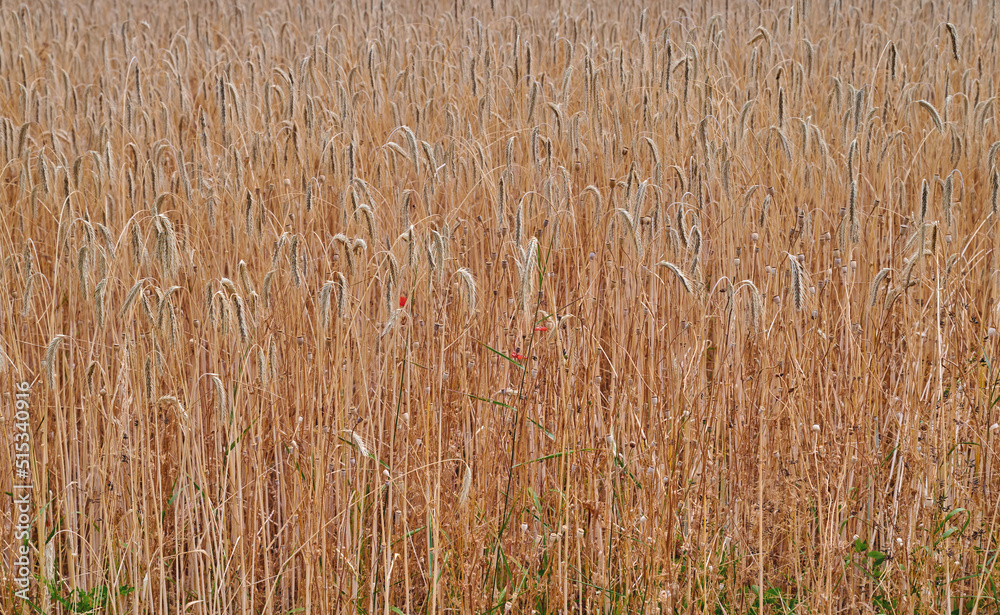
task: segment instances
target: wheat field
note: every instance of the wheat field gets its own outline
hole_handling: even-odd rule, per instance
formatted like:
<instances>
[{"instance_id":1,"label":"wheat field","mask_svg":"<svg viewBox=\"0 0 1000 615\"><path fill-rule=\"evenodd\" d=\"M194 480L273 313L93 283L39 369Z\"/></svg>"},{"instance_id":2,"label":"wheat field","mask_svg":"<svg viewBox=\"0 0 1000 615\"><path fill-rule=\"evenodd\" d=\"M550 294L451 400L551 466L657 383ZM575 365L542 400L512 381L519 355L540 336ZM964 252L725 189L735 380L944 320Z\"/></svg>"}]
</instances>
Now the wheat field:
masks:
<instances>
[{"instance_id":1,"label":"wheat field","mask_svg":"<svg viewBox=\"0 0 1000 615\"><path fill-rule=\"evenodd\" d=\"M7 613L437 613L971 614L1000 612L1000 485L996 452L1000 443L998 22L996 2L704 2L524 1L166 2L94 0L0 4L0 492L0 611Z\"/></svg>"}]
</instances>

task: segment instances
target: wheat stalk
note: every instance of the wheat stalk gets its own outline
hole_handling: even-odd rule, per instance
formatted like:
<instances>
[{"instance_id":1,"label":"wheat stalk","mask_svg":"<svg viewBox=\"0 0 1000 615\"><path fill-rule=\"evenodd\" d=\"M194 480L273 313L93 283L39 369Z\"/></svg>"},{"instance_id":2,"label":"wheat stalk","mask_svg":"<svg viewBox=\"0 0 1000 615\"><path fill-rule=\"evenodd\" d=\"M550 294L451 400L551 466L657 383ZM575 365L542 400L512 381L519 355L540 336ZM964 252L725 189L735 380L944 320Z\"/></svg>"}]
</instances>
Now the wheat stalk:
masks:
<instances>
[{"instance_id":1,"label":"wheat stalk","mask_svg":"<svg viewBox=\"0 0 1000 615\"><path fill-rule=\"evenodd\" d=\"M44 355L46 382L50 389L55 389L55 362L58 350L63 341L68 337L60 334L53 337L46 347Z\"/></svg>"},{"instance_id":2,"label":"wheat stalk","mask_svg":"<svg viewBox=\"0 0 1000 615\"><path fill-rule=\"evenodd\" d=\"M673 272L676 277L680 280L684 288L689 294L694 292L692 283L686 275L674 264L666 261L660 261L657 266L665 267Z\"/></svg>"},{"instance_id":3,"label":"wheat stalk","mask_svg":"<svg viewBox=\"0 0 1000 615\"><path fill-rule=\"evenodd\" d=\"M960 61L958 36L957 30L954 24L949 22L945 24L948 32L951 44L952 53L954 61Z\"/></svg>"},{"instance_id":4,"label":"wheat stalk","mask_svg":"<svg viewBox=\"0 0 1000 615\"><path fill-rule=\"evenodd\" d=\"M225 388L221 379L215 374L209 374L214 390L216 398L216 403L217 411L220 423L226 423L229 412L229 402Z\"/></svg>"},{"instance_id":5,"label":"wheat stalk","mask_svg":"<svg viewBox=\"0 0 1000 615\"><path fill-rule=\"evenodd\" d=\"M460 268L455 272L459 277L461 283L462 295L465 301L465 306L466 314L471 315L475 313L477 303L476 286L472 273L466 268Z\"/></svg>"},{"instance_id":6,"label":"wheat stalk","mask_svg":"<svg viewBox=\"0 0 1000 615\"><path fill-rule=\"evenodd\" d=\"M920 99L916 103L925 110L926 110L939 133L944 131L942 119L936 108L928 100Z\"/></svg>"},{"instance_id":7,"label":"wheat stalk","mask_svg":"<svg viewBox=\"0 0 1000 615\"><path fill-rule=\"evenodd\" d=\"M527 245L521 249L521 258L516 259L520 282L519 293L520 303L522 311L528 312L530 308L530 301L534 293L536 277L538 254L538 241L536 237L531 237Z\"/></svg>"},{"instance_id":8,"label":"wheat stalk","mask_svg":"<svg viewBox=\"0 0 1000 615\"><path fill-rule=\"evenodd\" d=\"M792 254L787 254L790 268L791 274L793 304L797 310L801 310L804 302L803 291L803 279L805 274L800 263Z\"/></svg>"},{"instance_id":9,"label":"wheat stalk","mask_svg":"<svg viewBox=\"0 0 1000 615\"><path fill-rule=\"evenodd\" d=\"M337 272L336 276L337 300L337 314L339 318L345 318L346 314L348 298L348 287L347 280L341 272Z\"/></svg>"},{"instance_id":10,"label":"wheat stalk","mask_svg":"<svg viewBox=\"0 0 1000 615\"><path fill-rule=\"evenodd\" d=\"M238 265L239 277L244 294L250 294L255 290L250 279L247 263L242 259Z\"/></svg>"},{"instance_id":11,"label":"wheat stalk","mask_svg":"<svg viewBox=\"0 0 1000 615\"><path fill-rule=\"evenodd\" d=\"M330 303L332 291L335 283L331 280L326 282L320 289L318 307L320 319L320 327L324 330L328 327L330 312Z\"/></svg>"},{"instance_id":12,"label":"wheat stalk","mask_svg":"<svg viewBox=\"0 0 1000 615\"><path fill-rule=\"evenodd\" d=\"M464 509L468 502L468 498L471 490L472 478L472 470L470 465L465 464L465 471L463 477L462 484L458 494L458 506L460 509Z\"/></svg>"}]
</instances>

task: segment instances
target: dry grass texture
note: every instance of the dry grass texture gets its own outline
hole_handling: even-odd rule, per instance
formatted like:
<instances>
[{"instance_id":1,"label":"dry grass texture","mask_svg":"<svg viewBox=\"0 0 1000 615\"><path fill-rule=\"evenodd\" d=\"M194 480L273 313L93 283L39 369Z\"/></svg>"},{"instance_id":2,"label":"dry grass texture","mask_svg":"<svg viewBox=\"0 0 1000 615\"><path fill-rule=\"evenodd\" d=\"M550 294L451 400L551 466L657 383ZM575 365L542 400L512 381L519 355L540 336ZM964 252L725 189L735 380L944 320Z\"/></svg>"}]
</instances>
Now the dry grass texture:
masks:
<instances>
[{"instance_id":1,"label":"dry grass texture","mask_svg":"<svg viewBox=\"0 0 1000 615\"><path fill-rule=\"evenodd\" d=\"M998 56L995 2L785 3L699 2L642 11L616 2L374 3L122 3L98 0L88 4L9 5L0 12L0 384L5 395L0 433L11 444L15 382L32 381L35 573L56 583L55 597L37 580L31 601L50 612L67 610L69 592L111 588L108 613L316 613L633 612L986 613L998 610L998 335ZM3 578L10 582L13 508L0 505ZM13 445L0 450L0 468L14 467ZM0 610L28 612L6 592Z\"/></svg>"}]
</instances>

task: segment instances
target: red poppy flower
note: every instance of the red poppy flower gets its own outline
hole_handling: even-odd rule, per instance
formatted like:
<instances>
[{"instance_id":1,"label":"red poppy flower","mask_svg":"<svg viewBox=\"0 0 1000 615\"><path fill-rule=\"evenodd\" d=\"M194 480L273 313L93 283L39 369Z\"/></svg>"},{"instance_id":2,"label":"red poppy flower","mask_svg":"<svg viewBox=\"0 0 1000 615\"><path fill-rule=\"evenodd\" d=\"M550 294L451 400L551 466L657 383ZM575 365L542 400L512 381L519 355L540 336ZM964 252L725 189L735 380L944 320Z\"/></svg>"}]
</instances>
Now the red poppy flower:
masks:
<instances>
[{"instance_id":1,"label":"red poppy flower","mask_svg":"<svg viewBox=\"0 0 1000 615\"><path fill-rule=\"evenodd\" d=\"M545 332L549 331L548 327L544 326L537 326L533 329L537 332Z\"/></svg>"},{"instance_id":2,"label":"red poppy flower","mask_svg":"<svg viewBox=\"0 0 1000 615\"><path fill-rule=\"evenodd\" d=\"M400 308L404 308L406 304L407 300L407 296L400 296L399 301L399 306Z\"/></svg>"},{"instance_id":3,"label":"red poppy flower","mask_svg":"<svg viewBox=\"0 0 1000 615\"><path fill-rule=\"evenodd\" d=\"M516 351L512 353L512 357L516 360L521 361L525 360L525 357Z\"/></svg>"}]
</instances>

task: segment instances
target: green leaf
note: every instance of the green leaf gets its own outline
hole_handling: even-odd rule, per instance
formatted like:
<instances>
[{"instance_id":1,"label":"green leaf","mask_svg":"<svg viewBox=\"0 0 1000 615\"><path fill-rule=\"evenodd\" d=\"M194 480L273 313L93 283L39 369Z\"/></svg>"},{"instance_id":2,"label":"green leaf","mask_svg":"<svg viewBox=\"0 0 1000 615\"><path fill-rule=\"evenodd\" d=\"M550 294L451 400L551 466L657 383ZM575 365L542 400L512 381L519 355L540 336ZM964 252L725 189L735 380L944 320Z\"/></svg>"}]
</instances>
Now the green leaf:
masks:
<instances>
[{"instance_id":1,"label":"green leaf","mask_svg":"<svg viewBox=\"0 0 1000 615\"><path fill-rule=\"evenodd\" d=\"M476 340L479 344L483 346L495 354L508 361L514 365L519 369L524 370L524 366L511 357L495 349L481 341Z\"/></svg>"},{"instance_id":2,"label":"green leaf","mask_svg":"<svg viewBox=\"0 0 1000 615\"><path fill-rule=\"evenodd\" d=\"M881 565L884 561L886 557L885 554L877 550L871 550L866 554L868 558L872 560L873 566L877 567Z\"/></svg>"},{"instance_id":3,"label":"green leaf","mask_svg":"<svg viewBox=\"0 0 1000 615\"><path fill-rule=\"evenodd\" d=\"M944 523L948 523L952 518L961 513L966 512L966 509L962 508L955 508L946 515L944 519Z\"/></svg>"},{"instance_id":4,"label":"green leaf","mask_svg":"<svg viewBox=\"0 0 1000 615\"><path fill-rule=\"evenodd\" d=\"M533 419L527 416L527 420L533 424L545 434L553 443L556 439L553 433L546 429L539 423Z\"/></svg>"},{"instance_id":5,"label":"green leaf","mask_svg":"<svg viewBox=\"0 0 1000 615\"><path fill-rule=\"evenodd\" d=\"M542 514L542 509L539 498L532 488L528 486L528 492L531 499L539 516L543 515Z\"/></svg>"},{"instance_id":6,"label":"green leaf","mask_svg":"<svg viewBox=\"0 0 1000 615\"><path fill-rule=\"evenodd\" d=\"M392 546L395 546L395 544L402 540L408 539L417 533L425 529L426 526L422 526L410 531L401 537L397 538L393 541Z\"/></svg>"},{"instance_id":7,"label":"green leaf","mask_svg":"<svg viewBox=\"0 0 1000 615\"><path fill-rule=\"evenodd\" d=\"M853 544L854 548L857 553L862 553L868 550L868 546L867 542L858 537Z\"/></svg>"},{"instance_id":8,"label":"green leaf","mask_svg":"<svg viewBox=\"0 0 1000 615\"><path fill-rule=\"evenodd\" d=\"M961 527L955 526L948 527L934 543L935 547L950 537L956 534L961 535L967 528L971 521L971 516L966 509L958 507L954 509L947 514L938 528L945 525L961 513L966 513L965 520Z\"/></svg>"},{"instance_id":9,"label":"green leaf","mask_svg":"<svg viewBox=\"0 0 1000 615\"><path fill-rule=\"evenodd\" d=\"M590 452L596 449L581 449L571 450L573 449L567 451L554 453L514 465L513 467L516 468L522 466L563 456L579 452Z\"/></svg>"},{"instance_id":10,"label":"green leaf","mask_svg":"<svg viewBox=\"0 0 1000 615\"><path fill-rule=\"evenodd\" d=\"M470 398L500 406L509 409L513 410L513 407L503 402L487 398L480 397L472 394L468 394Z\"/></svg>"}]
</instances>

